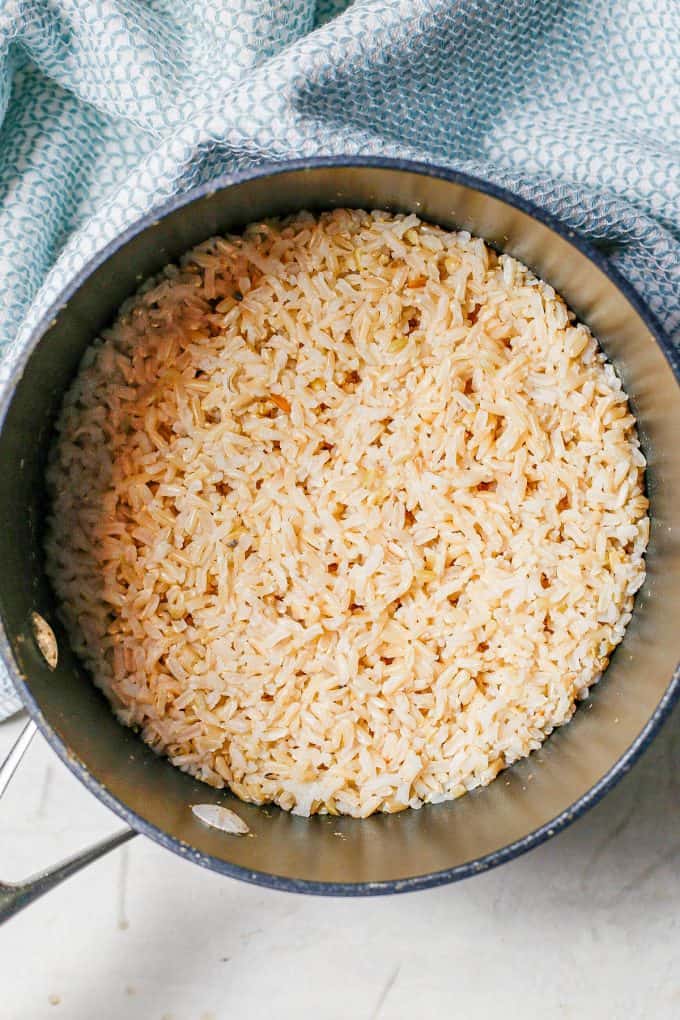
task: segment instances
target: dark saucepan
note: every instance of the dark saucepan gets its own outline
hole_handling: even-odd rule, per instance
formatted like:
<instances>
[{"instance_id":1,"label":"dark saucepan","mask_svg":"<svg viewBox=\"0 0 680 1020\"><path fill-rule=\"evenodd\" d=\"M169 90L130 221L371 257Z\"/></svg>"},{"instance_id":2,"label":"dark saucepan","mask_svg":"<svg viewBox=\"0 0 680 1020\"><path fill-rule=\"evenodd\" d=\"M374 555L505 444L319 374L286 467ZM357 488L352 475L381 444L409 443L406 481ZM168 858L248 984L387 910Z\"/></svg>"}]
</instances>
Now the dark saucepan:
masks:
<instances>
[{"instance_id":1,"label":"dark saucepan","mask_svg":"<svg viewBox=\"0 0 680 1020\"><path fill-rule=\"evenodd\" d=\"M672 350L637 295L610 268L605 258L539 210L489 185L446 170L386 160L331 159L300 162L217 180L143 218L95 259L66 291L35 333L20 366L1 395L0 472L0 649L24 704L58 754L86 786L133 827L172 850L218 872L276 888L327 894L392 893L460 879L506 861L543 841L592 805L627 771L660 726L679 691L680 629L676 618L680 601L680 391L674 372ZM604 678L570 724L553 734L539 752L505 772L490 786L451 803L361 821L332 817L297 818L273 808L260 809L203 786L153 754L134 733L120 725L71 652L55 617L53 598L44 574L41 546L45 457L56 412L84 349L144 278L212 234L238 228L255 219L305 209L322 210L336 205L411 211L445 227L463 227L518 257L552 285L591 328L624 380L649 464L647 478L652 520L647 580L637 599L633 618ZM202 826L189 809L197 801L234 805L256 838L235 838ZM55 625L60 651L58 668L51 673L36 647L29 621L35 610Z\"/></svg>"}]
</instances>

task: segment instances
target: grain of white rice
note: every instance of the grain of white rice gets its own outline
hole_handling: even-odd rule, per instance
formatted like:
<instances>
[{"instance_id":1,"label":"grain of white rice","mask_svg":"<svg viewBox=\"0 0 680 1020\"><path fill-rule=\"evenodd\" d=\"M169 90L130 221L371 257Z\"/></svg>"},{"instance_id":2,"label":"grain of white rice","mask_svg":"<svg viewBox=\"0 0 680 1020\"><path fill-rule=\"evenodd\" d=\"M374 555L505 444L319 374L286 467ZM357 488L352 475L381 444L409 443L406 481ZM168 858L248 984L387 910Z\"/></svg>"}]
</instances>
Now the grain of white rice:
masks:
<instances>
[{"instance_id":1,"label":"grain of white rice","mask_svg":"<svg viewBox=\"0 0 680 1020\"><path fill-rule=\"evenodd\" d=\"M567 722L621 639L642 580L649 524L643 486L644 461L622 385L585 326L575 323L562 300L514 259L497 255L480 239L383 212L338 211L252 225L242 236L210 239L142 288L87 354L62 408L48 476L52 502L46 547L49 571L73 646L122 719L180 768L254 803L274 802L297 813L330 812L359 816L449 799L491 781L501 769L537 748L554 727Z\"/></svg>"},{"instance_id":2,"label":"grain of white rice","mask_svg":"<svg viewBox=\"0 0 680 1020\"><path fill-rule=\"evenodd\" d=\"M204 824L232 835L247 835L250 831L248 826L237 814L221 805L209 804L192 805L192 813Z\"/></svg>"}]
</instances>

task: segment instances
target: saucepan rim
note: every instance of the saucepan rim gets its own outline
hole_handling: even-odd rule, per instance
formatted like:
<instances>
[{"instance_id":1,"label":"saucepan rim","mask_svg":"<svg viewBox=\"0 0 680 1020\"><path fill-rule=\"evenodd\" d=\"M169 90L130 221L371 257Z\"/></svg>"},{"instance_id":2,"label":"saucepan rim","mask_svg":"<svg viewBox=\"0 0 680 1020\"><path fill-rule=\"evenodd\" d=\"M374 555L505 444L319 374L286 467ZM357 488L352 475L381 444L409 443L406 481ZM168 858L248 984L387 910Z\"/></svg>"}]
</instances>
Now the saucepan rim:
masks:
<instances>
[{"instance_id":1,"label":"saucepan rim","mask_svg":"<svg viewBox=\"0 0 680 1020\"><path fill-rule=\"evenodd\" d=\"M134 829L172 852L220 874L277 890L336 896L359 896L400 893L451 883L492 868L519 856L560 832L599 801L628 772L653 739L680 697L680 663L676 668L659 703L636 739L598 782L559 815L515 841L484 856L447 869L396 880L339 883L295 878L244 868L199 851L140 817L112 794L69 749L46 720L28 685L20 678L4 628L0 620L0 655L21 701L54 751L89 791ZM0 430L27 362L62 307L103 263L134 237L146 231L168 215L214 193L251 180L313 169L385 169L442 179L495 198L539 221L580 251L612 282L649 328L680 385L680 357L645 302L597 248L551 214L527 200L484 179L442 166L394 158L361 156L314 157L263 164L239 172L220 175L151 209L96 252L70 280L60 295L41 318L13 362L9 377L0 388Z\"/></svg>"}]
</instances>

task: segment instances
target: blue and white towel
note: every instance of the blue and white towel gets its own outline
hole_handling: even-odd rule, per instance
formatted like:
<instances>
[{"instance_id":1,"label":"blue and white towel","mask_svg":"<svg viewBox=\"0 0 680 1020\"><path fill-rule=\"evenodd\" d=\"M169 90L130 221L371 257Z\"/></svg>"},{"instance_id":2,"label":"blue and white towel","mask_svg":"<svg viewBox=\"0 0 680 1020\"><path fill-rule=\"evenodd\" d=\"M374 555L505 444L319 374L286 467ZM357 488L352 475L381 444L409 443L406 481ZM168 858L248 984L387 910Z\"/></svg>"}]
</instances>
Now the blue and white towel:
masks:
<instances>
[{"instance_id":1,"label":"blue and white towel","mask_svg":"<svg viewBox=\"0 0 680 1020\"><path fill-rule=\"evenodd\" d=\"M331 0L3 0L0 19L0 379L39 316L81 265L124 227L158 202L223 172L284 158L313 154L390 154L440 162L502 184L539 203L605 249L680 343L679 237L680 233L680 4L673 0ZM6 680L0 675L0 718L17 707Z\"/></svg>"}]
</instances>

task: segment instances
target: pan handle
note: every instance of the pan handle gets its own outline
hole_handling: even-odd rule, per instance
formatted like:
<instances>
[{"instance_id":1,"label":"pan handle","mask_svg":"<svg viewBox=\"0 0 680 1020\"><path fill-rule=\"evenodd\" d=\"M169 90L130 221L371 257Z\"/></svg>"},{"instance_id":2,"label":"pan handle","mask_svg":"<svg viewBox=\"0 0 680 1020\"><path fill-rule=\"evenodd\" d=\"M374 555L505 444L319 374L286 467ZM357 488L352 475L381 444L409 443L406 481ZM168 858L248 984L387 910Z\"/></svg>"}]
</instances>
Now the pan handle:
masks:
<instances>
[{"instance_id":1,"label":"pan handle","mask_svg":"<svg viewBox=\"0 0 680 1020\"><path fill-rule=\"evenodd\" d=\"M42 871L19 883L5 883L0 881L0 925L4 922L70 876L100 857L124 843L137 834L133 829L125 829L64 860L52 868ZM0 768L0 798L4 794L17 767L37 730L36 725L31 719L26 725Z\"/></svg>"}]
</instances>

